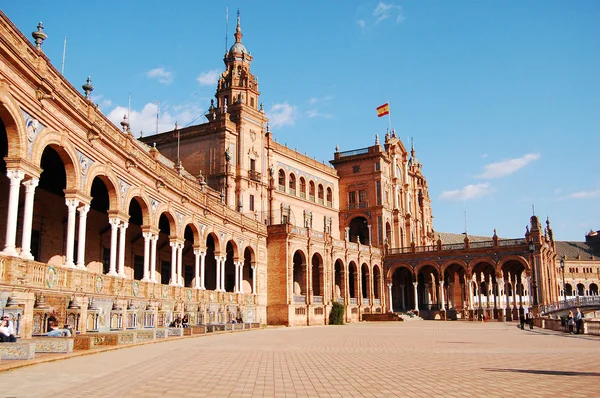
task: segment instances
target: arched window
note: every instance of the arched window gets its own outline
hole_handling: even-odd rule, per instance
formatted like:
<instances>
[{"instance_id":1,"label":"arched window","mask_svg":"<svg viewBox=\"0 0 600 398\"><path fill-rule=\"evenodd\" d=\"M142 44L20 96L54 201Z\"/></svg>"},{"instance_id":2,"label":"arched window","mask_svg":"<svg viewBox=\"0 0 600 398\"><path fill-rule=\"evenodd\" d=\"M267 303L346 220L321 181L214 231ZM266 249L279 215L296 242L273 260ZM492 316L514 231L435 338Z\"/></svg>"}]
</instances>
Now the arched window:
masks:
<instances>
[{"instance_id":1,"label":"arched window","mask_svg":"<svg viewBox=\"0 0 600 398\"><path fill-rule=\"evenodd\" d=\"M315 200L315 185L313 181L309 181L309 200L314 202Z\"/></svg>"},{"instance_id":2,"label":"arched window","mask_svg":"<svg viewBox=\"0 0 600 398\"><path fill-rule=\"evenodd\" d=\"M326 198L327 204L328 207L332 207L332 190L329 186L327 189L327 194Z\"/></svg>"},{"instance_id":3,"label":"arched window","mask_svg":"<svg viewBox=\"0 0 600 398\"><path fill-rule=\"evenodd\" d=\"M306 199L306 182L304 178L305 177L300 177L300 184L299 182L300 188L299 186L300 192L300 197L304 199Z\"/></svg>"},{"instance_id":4,"label":"arched window","mask_svg":"<svg viewBox=\"0 0 600 398\"><path fill-rule=\"evenodd\" d=\"M289 178L289 191L288 191L290 194L295 196L296 194L296 178L294 174L292 173L290 173Z\"/></svg>"},{"instance_id":5,"label":"arched window","mask_svg":"<svg viewBox=\"0 0 600 398\"><path fill-rule=\"evenodd\" d=\"M318 187L318 202L319 204L323 204L324 202L324 190L323 185L319 184Z\"/></svg>"},{"instance_id":6,"label":"arched window","mask_svg":"<svg viewBox=\"0 0 600 398\"><path fill-rule=\"evenodd\" d=\"M280 169L278 173L278 180L279 190L283 192L285 192L285 186L286 184L285 179L286 181L285 173L283 169Z\"/></svg>"}]
</instances>

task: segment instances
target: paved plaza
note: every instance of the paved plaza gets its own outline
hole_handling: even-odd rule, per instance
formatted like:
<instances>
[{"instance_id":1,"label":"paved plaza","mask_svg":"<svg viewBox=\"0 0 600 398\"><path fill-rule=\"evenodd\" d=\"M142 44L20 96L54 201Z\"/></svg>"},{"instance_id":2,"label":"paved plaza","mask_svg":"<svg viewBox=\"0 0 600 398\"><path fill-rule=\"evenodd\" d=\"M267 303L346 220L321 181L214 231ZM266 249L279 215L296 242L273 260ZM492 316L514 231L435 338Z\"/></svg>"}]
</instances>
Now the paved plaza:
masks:
<instances>
[{"instance_id":1,"label":"paved plaza","mask_svg":"<svg viewBox=\"0 0 600 398\"><path fill-rule=\"evenodd\" d=\"M477 396L597 396L600 388L600 339L592 336L574 336L537 329L521 331L512 323L418 322L366 323L337 326L268 329L248 332L209 335L138 346L31 366L0 373L0 397L50 396L89 397L123 396L306 397Z\"/></svg>"}]
</instances>

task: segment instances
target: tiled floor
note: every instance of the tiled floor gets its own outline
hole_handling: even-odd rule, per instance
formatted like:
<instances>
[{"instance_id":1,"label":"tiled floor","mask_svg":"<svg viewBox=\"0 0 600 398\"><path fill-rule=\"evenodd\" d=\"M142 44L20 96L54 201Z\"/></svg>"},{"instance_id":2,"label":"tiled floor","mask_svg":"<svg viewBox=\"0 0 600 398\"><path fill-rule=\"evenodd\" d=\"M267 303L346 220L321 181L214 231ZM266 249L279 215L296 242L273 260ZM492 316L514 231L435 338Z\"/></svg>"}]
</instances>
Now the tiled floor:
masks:
<instances>
[{"instance_id":1,"label":"tiled floor","mask_svg":"<svg viewBox=\"0 0 600 398\"><path fill-rule=\"evenodd\" d=\"M537 329L533 331L517 329L516 323L422 322L367 323L339 326L267 329L254 332L213 335L134 347L21 368L0 373L0 397L63 396L67 397L144 396L292 397L301 396L305 397L470 396L597 396L600 384L600 338L591 336L573 336Z\"/></svg>"}]
</instances>

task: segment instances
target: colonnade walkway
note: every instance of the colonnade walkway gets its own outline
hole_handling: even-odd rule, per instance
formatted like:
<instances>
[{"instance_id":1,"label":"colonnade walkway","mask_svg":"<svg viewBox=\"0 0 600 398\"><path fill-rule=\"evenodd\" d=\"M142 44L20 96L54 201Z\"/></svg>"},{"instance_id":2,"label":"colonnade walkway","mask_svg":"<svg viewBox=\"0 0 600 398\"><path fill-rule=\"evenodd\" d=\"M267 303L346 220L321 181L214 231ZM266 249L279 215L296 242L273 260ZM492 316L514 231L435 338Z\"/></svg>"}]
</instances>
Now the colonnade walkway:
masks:
<instances>
[{"instance_id":1,"label":"colonnade walkway","mask_svg":"<svg viewBox=\"0 0 600 398\"><path fill-rule=\"evenodd\" d=\"M600 352L600 338L568 335L540 330L519 330L516 323L430 322L364 323L348 325L265 329L250 333L221 334L140 346L31 366L0 373L0 390L3 396L44 396L53 395L97 397L112 396L230 396L243 397L274 396L337 397L356 396L375 397L404 396L595 396L600 378L598 359Z\"/></svg>"}]
</instances>

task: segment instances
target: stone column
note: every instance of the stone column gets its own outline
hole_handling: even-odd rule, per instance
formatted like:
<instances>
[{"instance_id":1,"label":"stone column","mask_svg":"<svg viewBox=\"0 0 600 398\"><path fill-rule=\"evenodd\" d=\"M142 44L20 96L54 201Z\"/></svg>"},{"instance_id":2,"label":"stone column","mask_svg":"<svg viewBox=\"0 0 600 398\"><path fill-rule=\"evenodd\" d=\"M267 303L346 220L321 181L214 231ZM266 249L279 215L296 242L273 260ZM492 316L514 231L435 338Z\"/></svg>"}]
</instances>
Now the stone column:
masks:
<instances>
[{"instance_id":1,"label":"stone column","mask_svg":"<svg viewBox=\"0 0 600 398\"><path fill-rule=\"evenodd\" d=\"M239 262L239 293L243 293L243 276L244 262L243 260Z\"/></svg>"},{"instance_id":2,"label":"stone column","mask_svg":"<svg viewBox=\"0 0 600 398\"><path fill-rule=\"evenodd\" d=\"M240 275L239 274L240 269L239 268L239 262L234 262L235 274L235 278L234 291L235 293L239 293L240 289L239 278Z\"/></svg>"},{"instance_id":3,"label":"stone column","mask_svg":"<svg viewBox=\"0 0 600 398\"><path fill-rule=\"evenodd\" d=\"M200 289L205 290L205 261L206 251L202 251L200 255Z\"/></svg>"},{"instance_id":4,"label":"stone column","mask_svg":"<svg viewBox=\"0 0 600 398\"><path fill-rule=\"evenodd\" d=\"M157 249L157 242L159 237L158 233L157 235L152 235L151 238L151 247L150 251L151 255L150 260L150 278L152 282L157 283L156 275L156 271Z\"/></svg>"},{"instance_id":5,"label":"stone column","mask_svg":"<svg viewBox=\"0 0 600 398\"><path fill-rule=\"evenodd\" d=\"M142 233L144 240L144 261L143 266L144 266L142 282L143 281L147 282L151 280L149 273L150 269L150 243L152 239L152 234L149 232L144 232Z\"/></svg>"},{"instance_id":6,"label":"stone column","mask_svg":"<svg viewBox=\"0 0 600 398\"><path fill-rule=\"evenodd\" d=\"M468 296L469 294L468 302L469 310L473 310L473 283L472 278L467 278L466 283L468 283Z\"/></svg>"},{"instance_id":7,"label":"stone column","mask_svg":"<svg viewBox=\"0 0 600 398\"><path fill-rule=\"evenodd\" d=\"M502 276L501 278L497 278L498 294L498 307L502 309L504 309L503 296L504 288L505 288L504 284L504 280Z\"/></svg>"},{"instance_id":8,"label":"stone column","mask_svg":"<svg viewBox=\"0 0 600 398\"><path fill-rule=\"evenodd\" d=\"M200 289L200 258L201 252L198 250L194 250L195 262L195 266L194 270L195 270L194 284L194 288L196 289Z\"/></svg>"},{"instance_id":9,"label":"stone column","mask_svg":"<svg viewBox=\"0 0 600 398\"><path fill-rule=\"evenodd\" d=\"M76 212L79 201L78 199L66 199L66 204L68 208L67 240L65 266L75 268L74 259L74 242L75 234Z\"/></svg>"},{"instance_id":10,"label":"stone column","mask_svg":"<svg viewBox=\"0 0 600 398\"><path fill-rule=\"evenodd\" d=\"M109 218L109 222L111 226L111 239L110 256L109 271L107 275L112 276L116 276L117 274L116 270L117 248L117 232L120 221L118 218Z\"/></svg>"},{"instance_id":11,"label":"stone column","mask_svg":"<svg viewBox=\"0 0 600 398\"><path fill-rule=\"evenodd\" d=\"M184 280L182 272L183 267L182 262L182 254L184 246L184 242L180 242L177 246L177 286L184 286Z\"/></svg>"},{"instance_id":12,"label":"stone column","mask_svg":"<svg viewBox=\"0 0 600 398\"><path fill-rule=\"evenodd\" d=\"M531 279L533 279L529 276L527 276L526 279L526 286L528 287L527 304L528 307L532 305L533 302L532 295L533 294L532 287Z\"/></svg>"},{"instance_id":13,"label":"stone column","mask_svg":"<svg viewBox=\"0 0 600 398\"><path fill-rule=\"evenodd\" d=\"M405 310L406 309L405 294L405 286L406 285L403 284L399 285L400 289L400 301L401 309Z\"/></svg>"},{"instance_id":14,"label":"stone column","mask_svg":"<svg viewBox=\"0 0 600 398\"><path fill-rule=\"evenodd\" d=\"M171 275L169 285L177 286L177 277L176 273L177 265L177 250L178 244L175 240L170 242L171 250Z\"/></svg>"},{"instance_id":15,"label":"stone column","mask_svg":"<svg viewBox=\"0 0 600 398\"><path fill-rule=\"evenodd\" d=\"M418 282L413 282L414 290L414 310L417 311L418 311L418 292L417 285L418 287Z\"/></svg>"},{"instance_id":16,"label":"stone column","mask_svg":"<svg viewBox=\"0 0 600 398\"><path fill-rule=\"evenodd\" d=\"M10 180L9 196L7 212L7 219L5 249L4 247L3 254L10 256L17 256L15 245L17 225L20 184L24 177L25 176L23 172L19 170L8 170L7 175Z\"/></svg>"},{"instance_id":17,"label":"stone column","mask_svg":"<svg viewBox=\"0 0 600 398\"><path fill-rule=\"evenodd\" d=\"M430 303L430 299L429 301L430 295L430 283L425 283L424 286L425 287L424 292L424 303L425 305L429 305Z\"/></svg>"},{"instance_id":18,"label":"stone column","mask_svg":"<svg viewBox=\"0 0 600 398\"><path fill-rule=\"evenodd\" d=\"M33 209L35 189L39 183L39 179L35 178L32 178L22 183L25 187L25 199L23 223L23 230L20 257L27 260L33 260L33 256L31 253L31 237L33 214Z\"/></svg>"},{"instance_id":19,"label":"stone column","mask_svg":"<svg viewBox=\"0 0 600 398\"><path fill-rule=\"evenodd\" d=\"M87 203L78 208L79 214L79 220L78 243L78 249L77 268L82 270L86 270L85 261L85 253L86 233L87 217L90 207Z\"/></svg>"},{"instance_id":20,"label":"stone column","mask_svg":"<svg viewBox=\"0 0 600 398\"><path fill-rule=\"evenodd\" d=\"M226 261L226 257L222 257L221 260L221 289L224 293L226 291L225 280L225 271Z\"/></svg>"},{"instance_id":21,"label":"stone column","mask_svg":"<svg viewBox=\"0 0 600 398\"><path fill-rule=\"evenodd\" d=\"M217 291L221 291L220 282L221 284L221 275L220 277L221 271L221 263L220 265L221 258L217 256L215 256L216 266L216 286L215 290Z\"/></svg>"},{"instance_id":22,"label":"stone column","mask_svg":"<svg viewBox=\"0 0 600 398\"><path fill-rule=\"evenodd\" d=\"M255 265L251 265L252 271L253 271L252 284L252 292L253 294L257 294L256 289L256 278L257 268L259 268Z\"/></svg>"},{"instance_id":23,"label":"stone column","mask_svg":"<svg viewBox=\"0 0 600 398\"><path fill-rule=\"evenodd\" d=\"M389 312L393 313L394 312L393 305L393 300L392 289L393 285L394 284L390 283L388 285L387 283L388 291L388 296L389 308Z\"/></svg>"},{"instance_id":24,"label":"stone column","mask_svg":"<svg viewBox=\"0 0 600 398\"><path fill-rule=\"evenodd\" d=\"M439 303L440 301L440 309L443 311L445 311L445 306L444 287L444 281L442 280L439 281L440 296L439 299L440 297Z\"/></svg>"},{"instance_id":25,"label":"stone column","mask_svg":"<svg viewBox=\"0 0 600 398\"><path fill-rule=\"evenodd\" d=\"M126 276L125 271L125 267L124 263L125 259L126 232L128 226L128 222L123 221L120 226L119 243L119 254L118 269L118 273L120 277L125 278Z\"/></svg>"},{"instance_id":26,"label":"stone column","mask_svg":"<svg viewBox=\"0 0 600 398\"><path fill-rule=\"evenodd\" d=\"M516 275L513 275L513 280L512 278L513 284L512 282L513 290L512 288L513 298L513 308L516 309L517 307L517 301L516 297L517 287L517 280Z\"/></svg>"}]
</instances>

